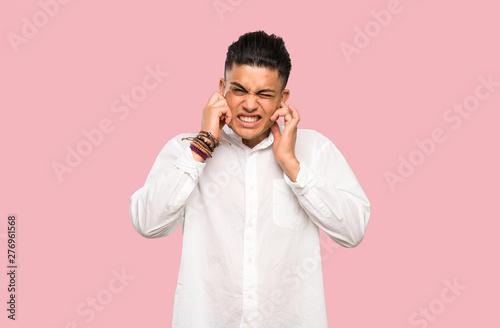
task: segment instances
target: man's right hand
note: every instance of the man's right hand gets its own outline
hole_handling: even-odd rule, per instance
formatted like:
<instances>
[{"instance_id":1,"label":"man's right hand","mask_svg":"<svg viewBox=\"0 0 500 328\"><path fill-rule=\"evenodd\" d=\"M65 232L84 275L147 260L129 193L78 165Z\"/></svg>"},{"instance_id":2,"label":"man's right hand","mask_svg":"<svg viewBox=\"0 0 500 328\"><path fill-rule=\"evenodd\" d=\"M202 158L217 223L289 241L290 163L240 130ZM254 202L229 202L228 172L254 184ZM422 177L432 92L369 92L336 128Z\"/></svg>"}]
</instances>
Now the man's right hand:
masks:
<instances>
[{"instance_id":1,"label":"man's right hand","mask_svg":"<svg viewBox=\"0 0 500 328\"><path fill-rule=\"evenodd\" d=\"M231 120L232 116L231 111L223 95L219 92L214 92L210 98L207 104L203 110L201 128L202 131L211 132L216 138L220 138L222 134L222 129L225 124L229 124ZM196 161L200 162L204 162L203 158L198 154L194 151L192 151L193 157Z\"/></svg>"},{"instance_id":2,"label":"man's right hand","mask_svg":"<svg viewBox=\"0 0 500 328\"><path fill-rule=\"evenodd\" d=\"M201 127L201 130L211 132L215 137L220 138L222 134L221 130L225 124L229 124L232 118L232 114L230 109L224 97L219 91L213 93L203 111Z\"/></svg>"}]
</instances>

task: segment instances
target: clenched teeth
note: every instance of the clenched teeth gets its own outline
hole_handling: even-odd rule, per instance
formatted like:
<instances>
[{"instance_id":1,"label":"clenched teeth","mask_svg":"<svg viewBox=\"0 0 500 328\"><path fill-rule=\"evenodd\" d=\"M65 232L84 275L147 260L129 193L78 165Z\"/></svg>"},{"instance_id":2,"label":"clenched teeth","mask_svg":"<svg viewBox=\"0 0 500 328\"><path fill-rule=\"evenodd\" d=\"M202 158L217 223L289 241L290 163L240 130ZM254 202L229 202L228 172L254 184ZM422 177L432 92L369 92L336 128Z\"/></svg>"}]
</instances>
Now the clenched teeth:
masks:
<instances>
[{"instance_id":1,"label":"clenched teeth","mask_svg":"<svg viewBox=\"0 0 500 328\"><path fill-rule=\"evenodd\" d=\"M257 121L261 118L258 116L239 116L240 120L241 120L248 123L252 123Z\"/></svg>"}]
</instances>

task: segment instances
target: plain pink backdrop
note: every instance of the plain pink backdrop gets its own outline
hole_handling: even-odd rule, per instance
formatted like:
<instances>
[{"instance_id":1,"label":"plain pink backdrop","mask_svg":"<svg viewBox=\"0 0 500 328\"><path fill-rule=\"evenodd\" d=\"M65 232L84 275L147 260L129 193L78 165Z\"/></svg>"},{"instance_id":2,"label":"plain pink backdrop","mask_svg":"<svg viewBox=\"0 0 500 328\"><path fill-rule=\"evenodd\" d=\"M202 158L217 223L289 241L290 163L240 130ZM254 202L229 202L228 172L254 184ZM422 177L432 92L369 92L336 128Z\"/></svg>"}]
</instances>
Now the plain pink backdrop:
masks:
<instances>
[{"instance_id":1,"label":"plain pink backdrop","mask_svg":"<svg viewBox=\"0 0 500 328\"><path fill-rule=\"evenodd\" d=\"M250 1L246 0L194 1L72 1L54 6L55 0L0 1L1 28L0 99L1 112L0 271L1 326L54 328L89 327L170 327L182 239L180 227L170 237L153 240L143 238L133 229L128 212L130 195L143 185L159 151L169 139L180 132L198 132L203 108L222 75L227 46L243 33L260 29L283 36L292 59L289 103L297 107L302 118L299 127L314 129L329 137L343 153L372 204L372 213L364 241L355 249L337 248L323 263L328 315L330 327L499 327L500 267L498 263L499 130L500 86L492 87L486 99L475 102L480 77L500 82L499 5L491 1L412 1L408 0L346 1ZM12 213L18 216L17 321L7 320L7 263L7 216ZM67 149L85 145L84 131L96 129L103 120L114 127L60 180L52 169L55 162L66 165ZM138 93L149 67L168 73L125 118L112 110L113 103L134 90ZM419 324L411 323L420 310L427 307L435 315ZM472 110L460 115L449 110L465 101ZM429 144L434 129L440 129L445 142ZM415 141L427 139L428 153L423 158ZM451 295L446 284L456 281L465 288ZM402 161L411 160L416 164L402 173L397 170ZM114 276L124 272L129 277L121 283ZM89 306L92 298L98 299L99 311ZM391 187L387 175L401 177Z\"/></svg>"}]
</instances>

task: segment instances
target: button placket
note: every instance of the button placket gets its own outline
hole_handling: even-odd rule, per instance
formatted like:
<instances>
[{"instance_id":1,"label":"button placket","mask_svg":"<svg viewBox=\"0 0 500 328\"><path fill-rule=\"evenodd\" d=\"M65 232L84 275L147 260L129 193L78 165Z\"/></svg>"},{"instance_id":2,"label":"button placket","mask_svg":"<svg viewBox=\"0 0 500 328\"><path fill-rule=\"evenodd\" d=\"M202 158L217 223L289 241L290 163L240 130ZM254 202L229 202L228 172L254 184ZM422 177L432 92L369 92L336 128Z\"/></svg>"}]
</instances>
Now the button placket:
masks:
<instances>
[{"instance_id":1,"label":"button placket","mask_svg":"<svg viewBox=\"0 0 500 328\"><path fill-rule=\"evenodd\" d=\"M255 264L256 248L256 234L255 223L257 218L258 208L257 179L256 171L258 154L256 150L247 154L247 159L245 167L245 219L243 243L243 312L242 323L250 323L251 319L256 317L258 313L257 302L257 294L256 290L257 284L257 273Z\"/></svg>"}]
</instances>

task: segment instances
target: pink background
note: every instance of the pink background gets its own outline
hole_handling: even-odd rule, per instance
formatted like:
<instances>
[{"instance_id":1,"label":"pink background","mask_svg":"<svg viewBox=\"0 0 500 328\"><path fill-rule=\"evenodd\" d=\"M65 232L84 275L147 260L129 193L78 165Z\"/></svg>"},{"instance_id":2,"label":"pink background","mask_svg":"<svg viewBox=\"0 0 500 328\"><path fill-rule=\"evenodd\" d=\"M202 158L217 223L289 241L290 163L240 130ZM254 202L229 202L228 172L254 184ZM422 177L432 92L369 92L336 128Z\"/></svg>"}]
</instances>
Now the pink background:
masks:
<instances>
[{"instance_id":1,"label":"pink background","mask_svg":"<svg viewBox=\"0 0 500 328\"><path fill-rule=\"evenodd\" d=\"M198 132L203 108L222 75L227 46L243 33L261 29L284 37L293 65L288 87L291 91L289 103L297 107L302 118L299 127L314 129L328 136L345 156L372 204L372 213L364 241L355 249L337 249L323 262L328 316L330 327L499 327L500 267L498 263L499 129L500 86L480 87L479 76L500 82L499 5L492 1L383 1L247 1L243 0L199 1L67 1L57 7L46 5L48 16L38 1L1 1L1 128L0 249L2 268L0 272L1 326L55 328L88 327L170 327L182 238L180 227L170 237L153 240L143 238L133 229L128 212L130 195L143 185L159 151L169 139L180 132ZM18 218L17 321L6 319L7 283L7 216L13 212ZM54 161L64 165L68 150L87 140L82 131L96 129L106 118L113 128L73 169L58 179L52 167ZM123 120L112 108L113 101L141 86L148 66L169 73ZM447 138L431 147L424 158L414 141L431 138L436 128ZM398 173L400 162L411 157L415 167L391 187L385 175ZM458 115L447 110L466 101L471 108L459 124ZM378 26L372 13L391 8L391 19ZM347 57L340 48L358 41L357 52ZM213 4L220 2L231 8L219 16ZM420 308L429 308L434 321L417 315ZM453 294L447 284L456 281L464 288ZM88 301L99 298L100 311L92 310ZM129 277L122 284L113 277L122 271ZM35 20L39 26L37 32L23 26ZM368 40L355 35L367 27ZM26 41L16 45L10 41L14 35ZM476 87L484 99L474 104Z\"/></svg>"}]
</instances>

